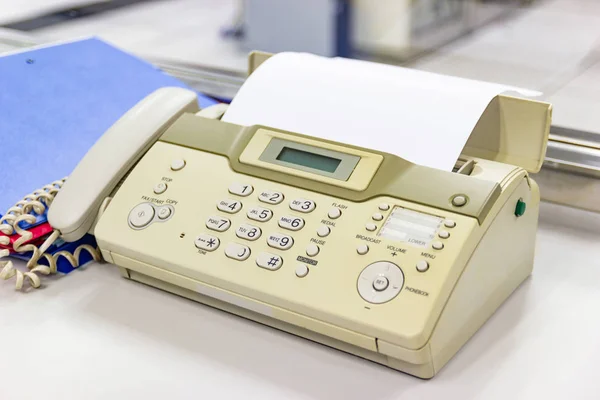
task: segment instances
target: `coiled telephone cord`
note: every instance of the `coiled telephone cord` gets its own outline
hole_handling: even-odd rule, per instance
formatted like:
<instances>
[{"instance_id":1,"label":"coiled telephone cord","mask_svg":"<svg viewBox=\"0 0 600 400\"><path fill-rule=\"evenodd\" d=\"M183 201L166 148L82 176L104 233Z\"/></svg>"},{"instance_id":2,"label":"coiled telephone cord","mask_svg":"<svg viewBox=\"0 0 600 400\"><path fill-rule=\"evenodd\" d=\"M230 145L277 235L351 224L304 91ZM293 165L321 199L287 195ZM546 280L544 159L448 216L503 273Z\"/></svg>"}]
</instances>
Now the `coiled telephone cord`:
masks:
<instances>
[{"instance_id":1,"label":"coiled telephone cord","mask_svg":"<svg viewBox=\"0 0 600 400\"><path fill-rule=\"evenodd\" d=\"M26 278L32 288L38 288L42 285L39 274L46 275L55 274L57 270L57 263L60 257L64 257L74 269L79 266L79 257L82 251L87 251L94 261L100 261L101 257L99 249L86 244L77 247L73 253L66 251L60 251L54 254L47 254L46 250L59 238L60 233L56 230L48 237L40 247L30 244L23 244L33 237L32 233L20 227L21 222L32 224L36 222L36 218L33 213L42 215L51 204L56 194L65 182L66 178L54 182L28 195L8 210L7 214L0 219L0 231L5 235L11 235L15 233L20 236L13 244L13 250L18 253L31 251L32 255L26 265L28 270L24 272L16 268L11 260L1 261L4 258L10 255L9 249L0 249L0 279L7 280L15 277L16 281L15 286L17 290L22 290ZM0 244L9 246L10 242L8 236L0 236ZM38 261L43 258L47 261L48 265L38 264Z\"/></svg>"}]
</instances>

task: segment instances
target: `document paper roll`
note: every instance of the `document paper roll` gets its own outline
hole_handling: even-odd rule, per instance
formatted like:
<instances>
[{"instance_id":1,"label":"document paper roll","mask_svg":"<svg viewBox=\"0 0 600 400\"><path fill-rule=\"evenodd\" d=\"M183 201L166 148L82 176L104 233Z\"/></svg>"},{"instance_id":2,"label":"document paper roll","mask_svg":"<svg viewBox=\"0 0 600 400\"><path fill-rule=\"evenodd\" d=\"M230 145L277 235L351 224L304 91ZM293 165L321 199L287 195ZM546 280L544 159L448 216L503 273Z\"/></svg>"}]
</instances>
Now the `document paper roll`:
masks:
<instances>
[{"instance_id":1,"label":"document paper roll","mask_svg":"<svg viewBox=\"0 0 600 400\"><path fill-rule=\"evenodd\" d=\"M494 97L505 92L514 92L526 96L535 96L539 93L507 86L452 77L394 66L341 58L328 58L302 53L280 53L268 59L249 77L233 100L222 120L246 126L258 124L394 154L414 163L444 170L451 170L481 115Z\"/></svg>"}]
</instances>

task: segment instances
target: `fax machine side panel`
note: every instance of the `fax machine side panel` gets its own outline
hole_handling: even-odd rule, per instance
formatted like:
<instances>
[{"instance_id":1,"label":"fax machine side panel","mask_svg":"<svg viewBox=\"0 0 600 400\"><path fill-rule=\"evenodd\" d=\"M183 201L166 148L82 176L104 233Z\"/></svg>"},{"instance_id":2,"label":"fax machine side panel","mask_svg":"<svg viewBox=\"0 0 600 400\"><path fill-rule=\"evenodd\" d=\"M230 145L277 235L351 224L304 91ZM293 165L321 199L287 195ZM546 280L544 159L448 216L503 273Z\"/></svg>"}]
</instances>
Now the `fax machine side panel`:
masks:
<instances>
[{"instance_id":1,"label":"fax machine side panel","mask_svg":"<svg viewBox=\"0 0 600 400\"><path fill-rule=\"evenodd\" d=\"M358 203L270 181L267 174L261 178L239 174L231 170L227 158L213 154L158 141L140 161L118 191L96 226L95 234L102 251L121 255L268 304L363 335L415 350L426 344L450 293L480 238L481 230L476 219L388 197L375 198ZM305 201L314 202L311 211L297 209ZM395 229L407 224L413 227L409 232ZM387 276L388 281L376 282L380 275ZM265 216L263 222L256 219L261 214ZM451 228L444 225L446 221L452 221ZM416 268L427 262L427 268Z\"/></svg>"},{"instance_id":2,"label":"fax machine side panel","mask_svg":"<svg viewBox=\"0 0 600 400\"><path fill-rule=\"evenodd\" d=\"M433 332L430 343L436 374L464 344L491 316L508 297L532 272L535 247L540 198L538 186L532 179L528 181L523 170L514 183L518 183L508 197L473 254L449 299ZM525 214L519 218L515 214L515 206L521 198L527 205Z\"/></svg>"}]
</instances>

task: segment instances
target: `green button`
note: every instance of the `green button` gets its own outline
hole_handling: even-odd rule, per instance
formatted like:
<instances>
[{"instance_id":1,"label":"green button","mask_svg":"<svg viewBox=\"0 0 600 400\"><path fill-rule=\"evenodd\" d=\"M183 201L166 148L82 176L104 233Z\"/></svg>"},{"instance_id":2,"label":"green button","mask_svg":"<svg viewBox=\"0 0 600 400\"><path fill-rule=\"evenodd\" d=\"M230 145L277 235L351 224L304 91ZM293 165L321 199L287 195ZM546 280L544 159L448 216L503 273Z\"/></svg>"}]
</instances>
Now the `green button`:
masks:
<instances>
[{"instance_id":1,"label":"green button","mask_svg":"<svg viewBox=\"0 0 600 400\"><path fill-rule=\"evenodd\" d=\"M516 205L515 211L515 215L518 217L523 216L526 210L526 203L521 199L519 199Z\"/></svg>"}]
</instances>

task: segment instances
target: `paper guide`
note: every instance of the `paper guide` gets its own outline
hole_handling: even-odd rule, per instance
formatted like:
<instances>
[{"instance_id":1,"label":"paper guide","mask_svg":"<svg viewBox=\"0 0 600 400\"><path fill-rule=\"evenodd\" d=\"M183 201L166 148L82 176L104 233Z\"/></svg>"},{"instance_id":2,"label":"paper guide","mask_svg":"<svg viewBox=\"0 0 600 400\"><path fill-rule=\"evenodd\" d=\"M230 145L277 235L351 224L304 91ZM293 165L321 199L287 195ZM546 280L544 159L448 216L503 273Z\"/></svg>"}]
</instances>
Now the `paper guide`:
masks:
<instances>
[{"instance_id":1,"label":"paper guide","mask_svg":"<svg viewBox=\"0 0 600 400\"><path fill-rule=\"evenodd\" d=\"M340 58L328 58L302 53L280 53L268 59L249 77L236 96L222 120L246 126L258 124L394 154L414 163L444 170L451 170L481 115L494 97L505 92L515 92L524 96L535 96L539 93L502 85L451 77L393 66Z\"/></svg>"}]
</instances>

